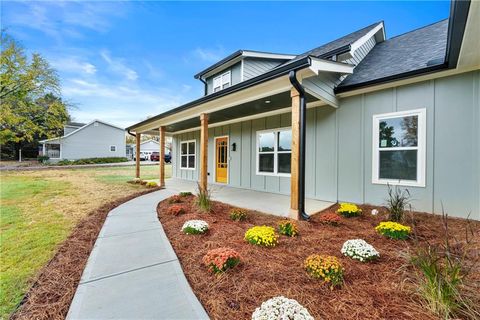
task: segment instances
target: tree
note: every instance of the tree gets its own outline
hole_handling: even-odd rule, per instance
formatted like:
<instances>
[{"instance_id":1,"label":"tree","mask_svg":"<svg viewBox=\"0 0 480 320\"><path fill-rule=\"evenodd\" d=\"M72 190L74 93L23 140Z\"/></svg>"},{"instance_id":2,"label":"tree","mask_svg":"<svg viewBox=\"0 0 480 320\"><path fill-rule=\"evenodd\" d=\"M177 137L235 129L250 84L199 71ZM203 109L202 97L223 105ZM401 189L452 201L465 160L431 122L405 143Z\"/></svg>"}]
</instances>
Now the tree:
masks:
<instances>
[{"instance_id":1,"label":"tree","mask_svg":"<svg viewBox=\"0 0 480 320\"><path fill-rule=\"evenodd\" d=\"M43 57L34 52L29 60L23 47L19 44L2 29L1 35L0 80L0 144L14 144L16 152L21 150L23 145L40 139L53 137L59 134L64 125L69 119L68 106L60 97L60 89L58 77L55 71Z\"/></svg>"}]
</instances>

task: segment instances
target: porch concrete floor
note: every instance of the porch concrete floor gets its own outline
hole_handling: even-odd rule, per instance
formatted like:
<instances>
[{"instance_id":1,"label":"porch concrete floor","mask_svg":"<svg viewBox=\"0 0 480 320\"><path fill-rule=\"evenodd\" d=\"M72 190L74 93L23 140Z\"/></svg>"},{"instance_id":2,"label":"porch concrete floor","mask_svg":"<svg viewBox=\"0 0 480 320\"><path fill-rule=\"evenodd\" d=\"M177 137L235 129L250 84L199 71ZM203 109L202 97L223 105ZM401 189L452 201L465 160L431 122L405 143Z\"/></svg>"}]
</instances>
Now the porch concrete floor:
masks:
<instances>
[{"instance_id":1,"label":"porch concrete floor","mask_svg":"<svg viewBox=\"0 0 480 320\"><path fill-rule=\"evenodd\" d=\"M226 203L235 206L247 209L254 210L265 213L284 217L288 217L290 205L290 196L254 190L238 188L219 184L208 184L211 191L212 199L218 201ZM172 178L166 180L166 188L177 193L183 191L188 191L195 193L197 189L197 181L192 181ZM324 201L313 199L306 199L306 210L307 214L311 215L323 210L334 204L333 202Z\"/></svg>"}]
</instances>

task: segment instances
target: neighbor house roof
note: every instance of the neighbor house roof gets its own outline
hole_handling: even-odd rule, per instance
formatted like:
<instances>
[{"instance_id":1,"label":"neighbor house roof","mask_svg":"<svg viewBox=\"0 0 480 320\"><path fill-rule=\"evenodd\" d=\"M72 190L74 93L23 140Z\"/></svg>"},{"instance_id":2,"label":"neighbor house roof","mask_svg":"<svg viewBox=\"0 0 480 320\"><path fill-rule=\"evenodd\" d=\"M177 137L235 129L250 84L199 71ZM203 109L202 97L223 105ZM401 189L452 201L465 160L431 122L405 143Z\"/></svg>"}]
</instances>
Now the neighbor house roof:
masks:
<instances>
[{"instance_id":1,"label":"neighbor house roof","mask_svg":"<svg viewBox=\"0 0 480 320\"><path fill-rule=\"evenodd\" d=\"M82 127L86 125L86 123L73 122L69 122L64 126L77 127Z\"/></svg>"},{"instance_id":2,"label":"neighbor house roof","mask_svg":"<svg viewBox=\"0 0 480 320\"><path fill-rule=\"evenodd\" d=\"M374 80L421 69L437 65L441 65L445 62L447 39L448 19L435 23L403 34L377 44L361 62L356 67L354 73L348 76L339 86L339 88L359 84L363 84Z\"/></svg>"},{"instance_id":3,"label":"neighbor house roof","mask_svg":"<svg viewBox=\"0 0 480 320\"><path fill-rule=\"evenodd\" d=\"M125 129L109 123L105 122L101 120L96 119L71 132L66 135L59 137L52 138L39 141L41 143L47 142L50 141L62 139L68 137L93 124L96 122L98 122L111 127L124 131Z\"/></svg>"}]
</instances>

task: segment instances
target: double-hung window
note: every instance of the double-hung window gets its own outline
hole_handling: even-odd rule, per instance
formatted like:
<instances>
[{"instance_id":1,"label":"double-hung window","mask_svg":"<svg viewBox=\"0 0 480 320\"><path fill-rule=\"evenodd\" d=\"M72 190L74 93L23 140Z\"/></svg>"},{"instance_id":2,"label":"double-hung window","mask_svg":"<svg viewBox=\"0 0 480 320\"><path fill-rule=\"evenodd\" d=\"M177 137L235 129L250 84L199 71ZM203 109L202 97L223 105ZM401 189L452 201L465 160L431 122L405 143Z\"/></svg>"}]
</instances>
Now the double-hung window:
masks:
<instances>
[{"instance_id":1,"label":"double-hung window","mask_svg":"<svg viewBox=\"0 0 480 320\"><path fill-rule=\"evenodd\" d=\"M373 118L373 140L372 183L384 184L388 183L398 185L425 187L426 129L426 109L417 109L408 111L374 115Z\"/></svg>"},{"instance_id":2,"label":"double-hung window","mask_svg":"<svg viewBox=\"0 0 480 320\"><path fill-rule=\"evenodd\" d=\"M257 132L257 175L263 175L290 176L291 170L291 149L292 135L291 128L281 128L283 129L266 130Z\"/></svg>"},{"instance_id":3,"label":"double-hung window","mask_svg":"<svg viewBox=\"0 0 480 320\"><path fill-rule=\"evenodd\" d=\"M231 86L231 71L228 71L218 76L213 79L213 92L217 92L223 89L227 88Z\"/></svg>"},{"instance_id":4,"label":"double-hung window","mask_svg":"<svg viewBox=\"0 0 480 320\"><path fill-rule=\"evenodd\" d=\"M181 153L180 156L181 157L180 162L180 168L183 169L195 170L196 156L196 142L195 140L191 140L189 141L182 141L180 144Z\"/></svg>"}]
</instances>

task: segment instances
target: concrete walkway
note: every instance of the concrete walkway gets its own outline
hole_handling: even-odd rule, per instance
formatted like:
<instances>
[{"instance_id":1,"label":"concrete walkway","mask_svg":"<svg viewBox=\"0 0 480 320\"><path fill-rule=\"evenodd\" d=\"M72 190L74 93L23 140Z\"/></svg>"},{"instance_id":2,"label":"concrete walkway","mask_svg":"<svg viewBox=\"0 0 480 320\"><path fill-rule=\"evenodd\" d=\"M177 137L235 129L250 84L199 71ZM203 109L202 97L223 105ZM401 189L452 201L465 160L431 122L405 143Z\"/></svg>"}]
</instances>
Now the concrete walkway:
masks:
<instances>
[{"instance_id":1,"label":"concrete walkway","mask_svg":"<svg viewBox=\"0 0 480 320\"><path fill-rule=\"evenodd\" d=\"M177 257L171 246L157 217L156 208L158 202L174 194L168 190L161 190L131 200L116 208L110 212L101 231L89 258L66 319L209 319L207 314L192 291L185 277Z\"/></svg>"},{"instance_id":2,"label":"concrete walkway","mask_svg":"<svg viewBox=\"0 0 480 320\"><path fill-rule=\"evenodd\" d=\"M242 208L259 211L265 213L284 217L288 217L290 209L290 195L285 195L247 189L238 188L220 184L209 184L211 192L212 199ZM196 182L187 180L171 178L166 180L167 189L177 192L182 191L190 191L195 193L197 188ZM306 213L310 215L317 213L329 207L335 203L326 201L307 198L305 202L306 209Z\"/></svg>"}]
</instances>

